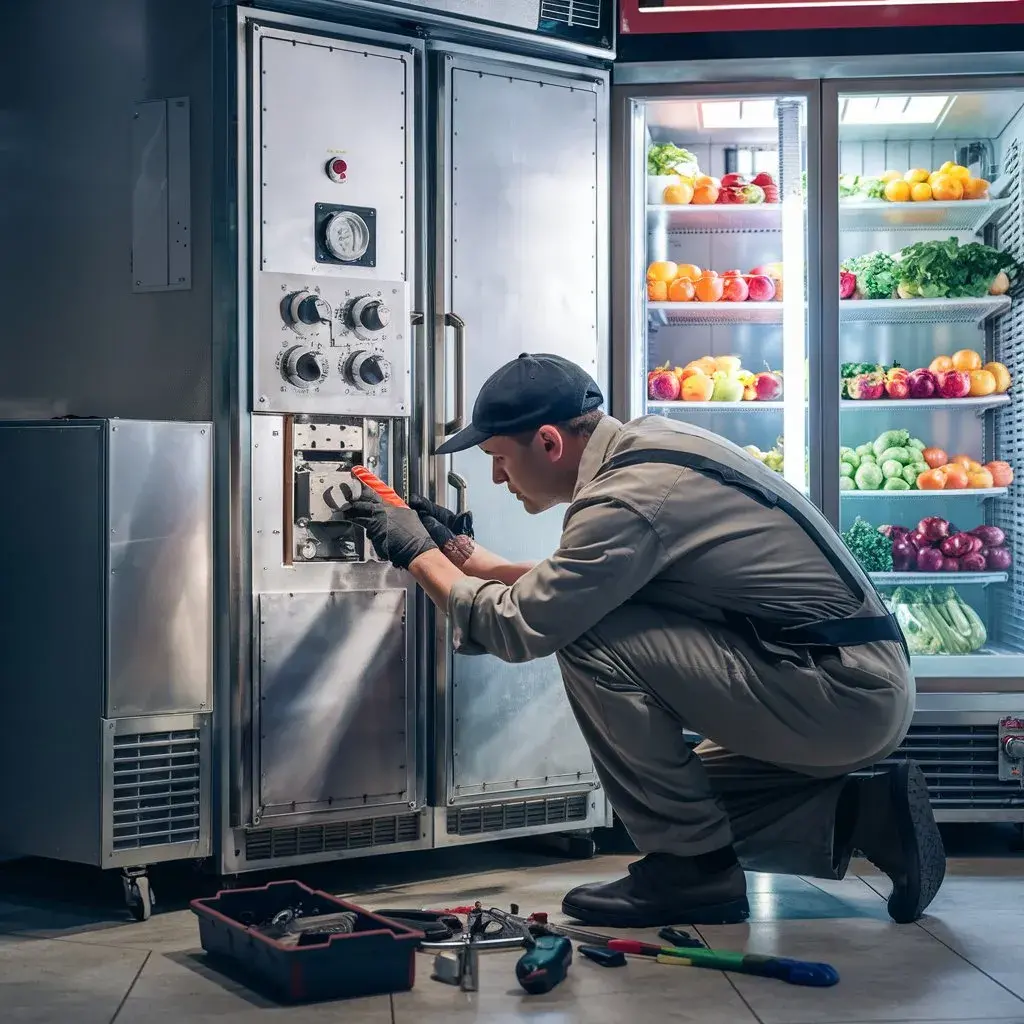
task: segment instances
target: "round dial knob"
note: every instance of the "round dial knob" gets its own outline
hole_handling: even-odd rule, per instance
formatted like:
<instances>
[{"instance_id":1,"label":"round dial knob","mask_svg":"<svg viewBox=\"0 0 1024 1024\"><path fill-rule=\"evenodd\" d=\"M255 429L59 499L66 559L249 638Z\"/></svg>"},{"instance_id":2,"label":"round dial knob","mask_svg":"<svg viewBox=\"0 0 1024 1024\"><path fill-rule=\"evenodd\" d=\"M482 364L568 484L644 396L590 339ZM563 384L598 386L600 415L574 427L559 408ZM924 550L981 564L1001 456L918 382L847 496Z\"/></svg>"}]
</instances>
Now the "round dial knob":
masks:
<instances>
[{"instance_id":1,"label":"round dial knob","mask_svg":"<svg viewBox=\"0 0 1024 1024\"><path fill-rule=\"evenodd\" d=\"M352 303L351 312L352 327L357 336L367 340L382 331L390 324L392 316L390 307L380 298L364 296Z\"/></svg>"},{"instance_id":2,"label":"round dial knob","mask_svg":"<svg viewBox=\"0 0 1024 1024\"><path fill-rule=\"evenodd\" d=\"M1003 742L1003 750L1006 757L1011 760L1019 760L1024 759L1024 739L1012 736L1007 736Z\"/></svg>"},{"instance_id":3,"label":"round dial knob","mask_svg":"<svg viewBox=\"0 0 1024 1024\"><path fill-rule=\"evenodd\" d=\"M310 387L320 382L327 372L327 365L324 359L319 354L301 346L297 346L289 351L282 362L282 373L286 380L295 387L305 389Z\"/></svg>"},{"instance_id":4,"label":"round dial knob","mask_svg":"<svg viewBox=\"0 0 1024 1024\"><path fill-rule=\"evenodd\" d=\"M304 296L300 293L295 304L295 319L300 323L310 326L328 322L331 318L332 311L329 303L318 295L307 294Z\"/></svg>"},{"instance_id":5,"label":"round dial knob","mask_svg":"<svg viewBox=\"0 0 1024 1024\"><path fill-rule=\"evenodd\" d=\"M344 372L348 380L358 389L364 391L374 390L386 381L390 375L390 365L388 361L376 353L365 351L359 351L349 358Z\"/></svg>"}]
</instances>

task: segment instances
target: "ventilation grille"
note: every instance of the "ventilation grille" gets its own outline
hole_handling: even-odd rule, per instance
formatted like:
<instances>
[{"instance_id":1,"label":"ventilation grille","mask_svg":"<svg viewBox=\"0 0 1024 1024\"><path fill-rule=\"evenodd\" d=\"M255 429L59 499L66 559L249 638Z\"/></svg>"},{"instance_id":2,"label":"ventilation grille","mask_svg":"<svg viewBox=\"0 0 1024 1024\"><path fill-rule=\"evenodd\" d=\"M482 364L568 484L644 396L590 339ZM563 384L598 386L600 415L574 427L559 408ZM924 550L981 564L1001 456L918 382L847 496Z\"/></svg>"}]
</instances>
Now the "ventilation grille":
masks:
<instances>
[{"instance_id":1,"label":"ventilation grille","mask_svg":"<svg viewBox=\"0 0 1024 1024\"><path fill-rule=\"evenodd\" d=\"M196 843L200 837L201 805L201 776L200 739L198 730L132 734L113 737L112 837L114 851L150 848L169 844Z\"/></svg>"},{"instance_id":2,"label":"ventilation grille","mask_svg":"<svg viewBox=\"0 0 1024 1024\"><path fill-rule=\"evenodd\" d=\"M416 841L420 836L420 814L406 814L298 827L261 829L248 832L246 836L246 861L256 861L372 848Z\"/></svg>"},{"instance_id":3,"label":"ventilation grille","mask_svg":"<svg viewBox=\"0 0 1024 1024\"><path fill-rule=\"evenodd\" d=\"M586 793L569 796L456 808L449 808L447 815L447 834L464 836L490 833L586 820L588 811L589 797Z\"/></svg>"},{"instance_id":4,"label":"ventilation grille","mask_svg":"<svg viewBox=\"0 0 1024 1024\"><path fill-rule=\"evenodd\" d=\"M1005 782L998 779L998 729L997 725L967 726L954 725L944 726L912 726L900 749L880 764L885 765L910 758L917 761L921 766L928 784L932 806L937 809L957 810L980 809L996 810L1024 807L1024 791L1018 782Z\"/></svg>"},{"instance_id":5,"label":"ventilation grille","mask_svg":"<svg viewBox=\"0 0 1024 1024\"><path fill-rule=\"evenodd\" d=\"M987 426L985 457L1005 460L1010 463L1018 480L1024 480L1024 403L1022 393L1024 378L1024 283L1018 278L1012 291L1013 305L992 327L991 350L994 358L1007 366L1013 381L1010 392L1012 402L990 414ZM1018 649L1024 648L1024 581L1019 567L1024 556L1024 504L1020 496L1021 484L1017 483L1008 496L988 502L988 521L1006 533L1013 557L1008 584L991 589L993 615L987 620L993 624L994 641ZM1011 182L1003 197L1010 201L998 225L998 247L1024 262L1024 204L1020 142L1016 140L1008 147L1002 174Z\"/></svg>"},{"instance_id":6,"label":"ventilation grille","mask_svg":"<svg viewBox=\"0 0 1024 1024\"><path fill-rule=\"evenodd\" d=\"M602 0L542 0L540 17L541 21L551 21L571 26L578 26L591 29L599 29L601 20L601 6Z\"/></svg>"}]
</instances>

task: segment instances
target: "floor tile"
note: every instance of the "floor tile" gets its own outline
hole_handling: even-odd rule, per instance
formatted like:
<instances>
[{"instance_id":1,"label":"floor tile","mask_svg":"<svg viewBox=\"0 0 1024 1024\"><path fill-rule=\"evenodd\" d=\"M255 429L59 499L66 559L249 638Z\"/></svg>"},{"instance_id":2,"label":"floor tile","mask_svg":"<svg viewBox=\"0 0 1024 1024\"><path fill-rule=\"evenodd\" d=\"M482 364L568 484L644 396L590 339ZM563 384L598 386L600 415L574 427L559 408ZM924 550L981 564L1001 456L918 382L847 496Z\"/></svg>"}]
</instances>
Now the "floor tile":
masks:
<instances>
[{"instance_id":1,"label":"floor tile","mask_svg":"<svg viewBox=\"0 0 1024 1024\"><path fill-rule=\"evenodd\" d=\"M607 969L575 956L566 981L545 995L528 995L519 988L514 972L516 953L495 953L480 957L479 992L470 993L430 980L429 961L420 965L415 989L393 996L396 1024L446 1024L450 1021L507 1024L518 1021L532 1021L541 1024L620 1024L625 1020L653 1022L672 1020L674 1024L756 1024L756 1020L722 973L669 968L632 958L625 968Z\"/></svg>"},{"instance_id":2,"label":"floor tile","mask_svg":"<svg viewBox=\"0 0 1024 1024\"><path fill-rule=\"evenodd\" d=\"M281 1021L290 1024L316 1024L342 1020L347 1024L392 1024L390 996L325 1002L301 1006L284 1006L252 990L238 979L230 977L213 968L202 952L151 955L117 1018L117 1024L252 1024L257 1021Z\"/></svg>"},{"instance_id":3,"label":"floor tile","mask_svg":"<svg viewBox=\"0 0 1024 1024\"><path fill-rule=\"evenodd\" d=\"M25 939L17 942L9 937L0 944L0 1018L6 1024L56 1024L63 1021L78 1024L109 1024L149 954L144 951L95 946L80 946L58 941Z\"/></svg>"},{"instance_id":4,"label":"floor tile","mask_svg":"<svg viewBox=\"0 0 1024 1024\"><path fill-rule=\"evenodd\" d=\"M1024 1003L916 925L900 926L875 920L849 919L839 925L834 921L787 921L699 929L711 948L739 950L831 963L840 973L840 984L830 989L803 988L768 979L733 975L735 985L764 1024L835 1024L866 1021L901 1021L970 1020L982 1008L991 1018L1024 1016Z\"/></svg>"},{"instance_id":5,"label":"floor tile","mask_svg":"<svg viewBox=\"0 0 1024 1024\"><path fill-rule=\"evenodd\" d=\"M200 949L197 918L190 910L159 913L144 922L105 923L94 927L80 926L47 932L49 936L70 942L140 949L165 953Z\"/></svg>"},{"instance_id":6,"label":"floor tile","mask_svg":"<svg viewBox=\"0 0 1024 1024\"><path fill-rule=\"evenodd\" d=\"M988 878L948 877L920 926L981 970L1020 996L1024 997L1024 972L1020 969L1024 958L1024 935L1020 928L1020 904L1024 886L1019 878L1004 876Z\"/></svg>"}]
</instances>

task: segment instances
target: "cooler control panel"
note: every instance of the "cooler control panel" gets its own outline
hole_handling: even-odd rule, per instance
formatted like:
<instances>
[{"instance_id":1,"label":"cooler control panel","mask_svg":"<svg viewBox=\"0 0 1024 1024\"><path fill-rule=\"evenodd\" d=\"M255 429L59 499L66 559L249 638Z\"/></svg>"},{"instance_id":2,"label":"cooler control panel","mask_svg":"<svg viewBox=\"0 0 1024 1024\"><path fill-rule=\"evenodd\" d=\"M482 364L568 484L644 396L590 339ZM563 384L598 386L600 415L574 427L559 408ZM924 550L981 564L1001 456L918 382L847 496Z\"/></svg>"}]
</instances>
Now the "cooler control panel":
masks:
<instances>
[{"instance_id":1,"label":"cooler control panel","mask_svg":"<svg viewBox=\"0 0 1024 1024\"><path fill-rule=\"evenodd\" d=\"M405 282L316 276L306 279L298 276L263 272L259 275L254 330L253 410L259 412L360 415L382 417L404 417L410 414L410 319Z\"/></svg>"},{"instance_id":2,"label":"cooler control panel","mask_svg":"<svg viewBox=\"0 0 1024 1024\"><path fill-rule=\"evenodd\" d=\"M999 746L998 755L999 780L1004 781L1015 781L1024 786L1024 716L1009 716L1000 720L998 735Z\"/></svg>"}]
</instances>

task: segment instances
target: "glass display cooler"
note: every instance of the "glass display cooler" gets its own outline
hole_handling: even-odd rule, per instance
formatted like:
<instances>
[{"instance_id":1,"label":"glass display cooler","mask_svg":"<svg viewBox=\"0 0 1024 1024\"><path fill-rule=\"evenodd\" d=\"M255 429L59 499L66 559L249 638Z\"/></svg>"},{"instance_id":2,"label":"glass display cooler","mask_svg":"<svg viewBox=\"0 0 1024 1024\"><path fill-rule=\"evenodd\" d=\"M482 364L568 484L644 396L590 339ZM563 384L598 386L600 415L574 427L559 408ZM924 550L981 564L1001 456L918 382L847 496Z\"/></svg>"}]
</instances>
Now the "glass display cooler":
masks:
<instances>
[{"instance_id":1,"label":"glass display cooler","mask_svg":"<svg viewBox=\"0 0 1024 1024\"><path fill-rule=\"evenodd\" d=\"M840 531L896 615L910 646L919 695L913 726L894 758L911 756L922 763L939 820L1024 822L1024 579L1016 566L1024 553L1024 506L1014 474L1024 473L1024 203L1020 149L1024 142L1024 79L959 77L891 78L892 59L850 63L851 78L831 79L808 64L800 81L714 82L715 65L625 66L617 72L613 115L620 155L613 168L616 337L629 339L615 368L617 416L657 414L701 425L739 444L810 496Z\"/></svg>"}]
</instances>

